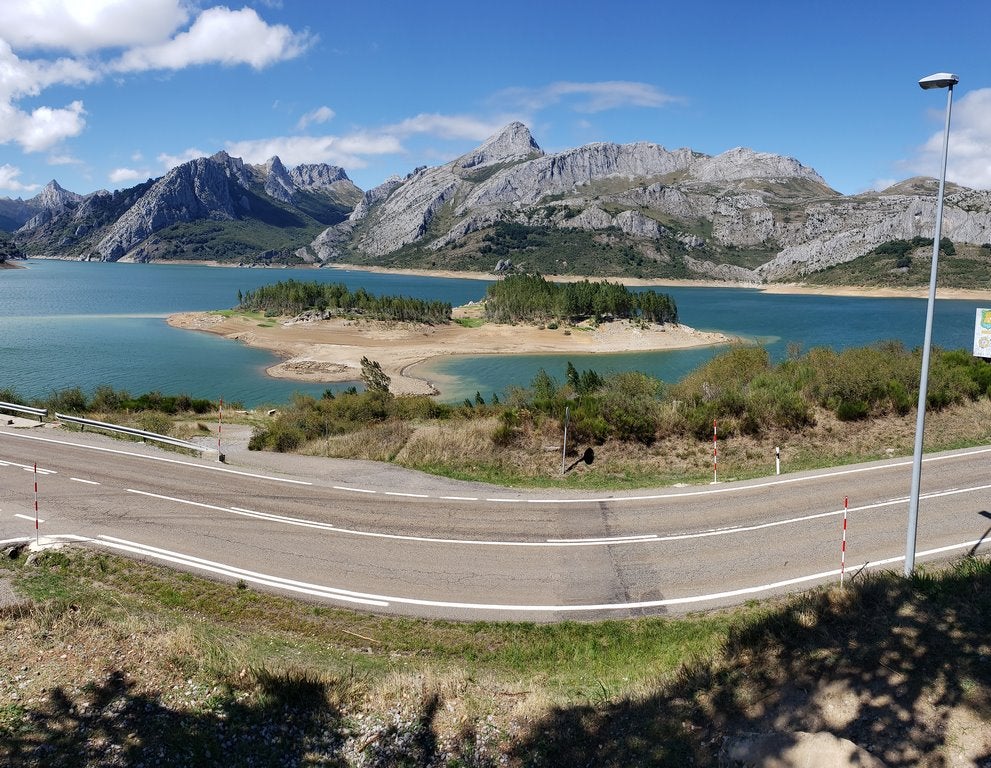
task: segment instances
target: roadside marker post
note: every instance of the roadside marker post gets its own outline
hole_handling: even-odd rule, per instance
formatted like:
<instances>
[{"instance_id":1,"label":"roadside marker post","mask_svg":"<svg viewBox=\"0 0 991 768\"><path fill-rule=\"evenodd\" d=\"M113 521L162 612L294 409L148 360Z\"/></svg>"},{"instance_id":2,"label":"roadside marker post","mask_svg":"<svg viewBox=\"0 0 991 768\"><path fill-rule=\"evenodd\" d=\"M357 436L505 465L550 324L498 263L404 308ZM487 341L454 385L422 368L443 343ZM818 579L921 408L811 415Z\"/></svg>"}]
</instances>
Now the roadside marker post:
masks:
<instances>
[{"instance_id":1,"label":"roadside marker post","mask_svg":"<svg viewBox=\"0 0 991 768\"><path fill-rule=\"evenodd\" d=\"M715 419L713 421L713 484L717 483L717 457L718 453L717 448L717 423Z\"/></svg>"},{"instance_id":2,"label":"roadside marker post","mask_svg":"<svg viewBox=\"0 0 991 768\"><path fill-rule=\"evenodd\" d=\"M221 445L222 427L223 400L222 396L219 400L218 417L218 441L217 439L219 460L222 464L225 460Z\"/></svg>"},{"instance_id":3,"label":"roadside marker post","mask_svg":"<svg viewBox=\"0 0 991 768\"><path fill-rule=\"evenodd\" d=\"M780 464L780 447L775 447L775 457L776 475L780 475L781 471Z\"/></svg>"},{"instance_id":4,"label":"roadside marker post","mask_svg":"<svg viewBox=\"0 0 991 768\"><path fill-rule=\"evenodd\" d=\"M844 588L845 562L846 545L847 527L848 505L848 497L844 497L844 507L842 532L841 555L841 564L840 575L841 577L840 584L842 590Z\"/></svg>"},{"instance_id":5,"label":"roadside marker post","mask_svg":"<svg viewBox=\"0 0 991 768\"><path fill-rule=\"evenodd\" d=\"M34 472L34 507L35 515L36 537L36 544L40 544L39 516L38 493L38 483L37 478L38 474L37 469L37 463L35 462L33 466Z\"/></svg>"},{"instance_id":6,"label":"roadside marker post","mask_svg":"<svg viewBox=\"0 0 991 768\"><path fill-rule=\"evenodd\" d=\"M564 475L566 471L565 469L567 445L567 439L570 416L570 406L566 406L563 435L562 459L561 468L561 474Z\"/></svg>"}]
</instances>

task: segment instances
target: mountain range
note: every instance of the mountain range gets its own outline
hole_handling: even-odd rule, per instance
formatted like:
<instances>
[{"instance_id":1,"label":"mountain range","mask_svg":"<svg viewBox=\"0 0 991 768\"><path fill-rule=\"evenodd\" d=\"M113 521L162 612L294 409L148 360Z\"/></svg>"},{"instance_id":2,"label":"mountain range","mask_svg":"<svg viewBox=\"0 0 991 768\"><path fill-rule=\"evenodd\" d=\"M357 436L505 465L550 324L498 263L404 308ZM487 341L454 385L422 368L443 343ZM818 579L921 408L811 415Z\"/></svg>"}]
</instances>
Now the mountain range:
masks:
<instances>
[{"instance_id":1,"label":"mountain range","mask_svg":"<svg viewBox=\"0 0 991 768\"><path fill-rule=\"evenodd\" d=\"M552 154L543 152L526 126L515 121L471 152L441 166L419 168L364 192L354 185L343 169L322 163L287 169L277 157L254 167L223 152L179 165L160 178L124 190L81 195L64 190L54 180L30 200L0 199L0 225L29 256L109 261L209 260L230 263L329 263L487 271L526 269L552 274L720 279L748 283L813 279L855 263L874 263L874 278L897 281L912 271L911 254L925 255L924 238L931 240L935 217L936 181L912 178L884 190L846 196L834 191L816 171L791 158L738 147L713 157L688 149L668 150L655 143L594 143ZM950 271L976 284L991 279L991 193L950 185L945 198L943 233L954 247L951 256L968 262ZM892 243L908 243L898 259L888 259Z\"/></svg>"}]
</instances>

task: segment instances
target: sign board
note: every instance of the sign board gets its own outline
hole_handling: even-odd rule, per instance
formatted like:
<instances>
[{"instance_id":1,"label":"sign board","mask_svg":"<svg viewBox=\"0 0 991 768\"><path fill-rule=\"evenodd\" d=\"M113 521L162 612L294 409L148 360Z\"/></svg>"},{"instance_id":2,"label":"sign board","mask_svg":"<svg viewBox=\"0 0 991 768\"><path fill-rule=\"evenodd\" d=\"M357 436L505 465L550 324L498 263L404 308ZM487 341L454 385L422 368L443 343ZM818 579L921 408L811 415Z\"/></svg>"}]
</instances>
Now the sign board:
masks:
<instances>
[{"instance_id":1,"label":"sign board","mask_svg":"<svg viewBox=\"0 0 991 768\"><path fill-rule=\"evenodd\" d=\"M977 357L987 358L991 358L991 309L985 308L978 308L976 311L976 316L973 349L973 355Z\"/></svg>"}]
</instances>

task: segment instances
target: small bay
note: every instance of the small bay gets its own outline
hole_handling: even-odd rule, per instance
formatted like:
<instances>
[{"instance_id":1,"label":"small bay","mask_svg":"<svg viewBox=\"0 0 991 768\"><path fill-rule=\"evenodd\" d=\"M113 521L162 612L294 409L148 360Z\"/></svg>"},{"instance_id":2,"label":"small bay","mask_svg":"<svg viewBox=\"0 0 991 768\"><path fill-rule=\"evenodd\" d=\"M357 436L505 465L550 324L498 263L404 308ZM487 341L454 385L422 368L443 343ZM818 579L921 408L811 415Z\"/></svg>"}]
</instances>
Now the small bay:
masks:
<instances>
[{"instance_id":1,"label":"small bay","mask_svg":"<svg viewBox=\"0 0 991 768\"><path fill-rule=\"evenodd\" d=\"M153 390L241 402L246 406L283 403L296 391L319 395L329 386L273 379L264 370L277 360L271 354L214 336L171 328L164 322L168 313L228 308L237 304L237 293L286 279L339 282L377 294L405 295L463 304L483 297L486 281L348 270L221 268L184 264L115 264L34 260L24 269L0 270L0 387L9 387L25 397L42 397L57 389L76 385L89 392L103 383L135 393ZM702 330L716 330L765 345L775 359L783 359L790 344L844 348L895 338L911 349L922 343L926 303L924 299L847 297L764 293L753 288L658 287L676 298L681 322ZM471 356L471 350L455 350L459 355L418 365L413 373L436 383L444 400L458 401L479 391L487 401L494 392L502 397L510 386L527 384L541 367L561 380L568 361L603 373L637 368L671 383L724 348L713 347L663 352L586 355ZM946 348L971 348L975 308L991 302L937 300L933 342Z\"/></svg>"}]
</instances>

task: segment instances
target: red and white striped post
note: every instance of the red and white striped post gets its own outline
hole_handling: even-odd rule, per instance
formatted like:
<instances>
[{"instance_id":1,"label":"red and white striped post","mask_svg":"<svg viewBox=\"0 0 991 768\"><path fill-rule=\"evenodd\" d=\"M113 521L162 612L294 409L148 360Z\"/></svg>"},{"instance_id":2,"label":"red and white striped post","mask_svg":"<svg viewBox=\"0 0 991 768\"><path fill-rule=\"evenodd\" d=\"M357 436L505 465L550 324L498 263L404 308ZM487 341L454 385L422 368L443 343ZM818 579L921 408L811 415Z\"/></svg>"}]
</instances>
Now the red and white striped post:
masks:
<instances>
[{"instance_id":1,"label":"red and white striped post","mask_svg":"<svg viewBox=\"0 0 991 768\"><path fill-rule=\"evenodd\" d=\"M847 527L848 505L848 498L845 496L844 501L843 526L842 531L841 558L841 581L840 583L841 589L844 588L845 562Z\"/></svg>"},{"instance_id":2,"label":"red and white striped post","mask_svg":"<svg viewBox=\"0 0 991 768\"><path fill-rule=\"evenodd\" d=\"M224 456L221 445L222 427L223 397L219 398L218 419L218 451L219 459L222 463L224 460Z\"/></svg>"},{"instance_id":3,"label":"red and white striped post","mask_svg":"<svg viewBox=\"0 0 991 768\"><path fill-rule=\"evenodd\" d=\"M35 461L34 465L34 506L36 530L36 544L40 544L39 515L38 495L37 464Z\"/></svg>"},{"instance_id":4,"label":"red and white striped post","mask_svg":"<svg viewBox=\"0 0 991 768\"><path fill-rule=\"evenodd\" d=\"M717 448L717 423L714 418L713 423L713 483L717 483L717 457L718 453Z\"/></svg>"}]
</instances>

